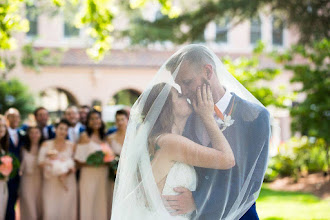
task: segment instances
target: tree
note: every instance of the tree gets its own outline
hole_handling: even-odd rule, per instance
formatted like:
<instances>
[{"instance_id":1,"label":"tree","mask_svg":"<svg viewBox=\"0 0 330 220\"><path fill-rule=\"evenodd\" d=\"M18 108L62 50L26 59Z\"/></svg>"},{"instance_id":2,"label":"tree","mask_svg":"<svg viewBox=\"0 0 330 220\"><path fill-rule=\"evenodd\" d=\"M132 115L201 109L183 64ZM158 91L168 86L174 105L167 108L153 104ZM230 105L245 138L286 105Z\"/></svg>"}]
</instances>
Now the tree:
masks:
<instances>
[{"instance_id":1,"label":"tree","mask_svg":"<svg viewBox=\"0 0 330 220\"><path fill-rule=\"evenodd\" d=\"M208 23L212 21L216 21L222 18L228 17L233 18L233 26L243 21L257 16L260 11L267 11L272 14L277 14L284 19L287 26L292 26L297 28L300 34L300 42L305 44L314 40L318 40L324 38L329 38L330 33L328 24L330 7L327 0L300 0L302 1L289 0L285 1L281 0L260 0L256 1L236 0L209 0L205 1L199 0L195 0L192 4L190 1L189 7L184 9L184 13L172 19L165 16L157 18L155 21L148 21L141 18L135 18L133 23L123 34L129 36L134 44L146 44L152 42L169 40L176 43L181 44L185 42L193 42L197 40L204 31Z\"/></svg>"},{"instance_id":2,"label":"tree","mask_svg":"<svg viewBox=\"0 0 330 220\"><path fill-rule=\"evenodd\" d=\"M24 9L25 5L38 5L50 3L58 9L62 9L67 6L79 6L80 10L76 15L75 19L71 21L78 28L87 27L89 35L93 41L93 43L87 52L93 59L98 60L102 59L106 52L110 51L111 45L111 37L113 33L113 20L116 15L115 12L116 6L113 0L86 0L82 1L76 0L2 0L0 4L0 69L5 69L5 59L8 60L7 55L3 52L12 50L16 48L16 42L14 36L15 33L22 32L29 32L29 21L21 16L22 9ZM158 0L162 7L162 12L171 16L176 15L172 12L170 0ZM131 8L137 8L142 7L151 0L131 0Z\"/></svg>"},{"instance_id":3,"label":"tree","mask_svg":"<svg viewBox=\"0 0 330 220\"><path fill-rule=\"evenodd\" d=\"M0 113L3 114L11 107L17 108L20 112L23 119L24 118L30 113L33 112L35 106L34 105L34 100L27 87L23 84L17 79L13 79L7 80L0 79Z\"/></svg>"},{"instance_id":4,"label":"tree","mask_svg":"<svg viewBox=\"0 0 330 220\"><path fill-rule=\"evenodd\" d=\"M293 98L293 94L281 93L283 94L275 93L267 86L267 82L272 80L281 73L281 70L277 68L260 67L260 60L261 56L266 56L263 52L264 48L265 47L263 43L259 42L254 50L252 57L241 57L234 60L229 57L222 58L222 61L226 67L227 70L249 91L264 105L267 106L271 105L279 107L285 108L284 101ZM286 88L280 89L279 87L278 91L284 90Z\"/></svg>"},{"instance_id":5,"label":"tree","mask_svg":"<svg viewBox=\"0 0 330 220\"><path fill-rule=\"evenodd\" d=\"M286 69L292 71L294 75L290 82L297 82L301 84L302 88L296 92L304 93L306 97L303 102L298 103L291 108L292 124L292 129L299 132L304 135L324 140L327 154L327 161L329 161L329 149L330 137L329 133L330 117L330 101L329 97L330 93L330 65L329 61L330 57L330 39L324 39L322 40L313 42L310 46L298 45L294 46L284 53L274 53L274 58L279 62L283 63ZM304 63L297 63L293 62L295 57L301 56L304 60Z\"/></svg>"}]
</instances>

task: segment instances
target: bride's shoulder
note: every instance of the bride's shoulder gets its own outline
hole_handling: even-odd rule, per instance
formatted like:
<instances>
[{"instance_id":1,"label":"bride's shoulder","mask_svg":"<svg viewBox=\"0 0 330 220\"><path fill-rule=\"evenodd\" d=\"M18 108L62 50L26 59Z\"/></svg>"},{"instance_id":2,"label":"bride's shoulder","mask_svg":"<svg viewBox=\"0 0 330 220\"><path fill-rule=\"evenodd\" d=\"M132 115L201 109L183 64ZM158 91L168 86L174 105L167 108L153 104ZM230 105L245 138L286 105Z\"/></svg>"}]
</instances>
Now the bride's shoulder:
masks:
<instances>
[{"instance_id":1,"label":"bride's shoulder","mask_svg":"<svg viewBox=\"0 0 330 220\"><path fill-rule=\"evenodd\" d=\"M159 134L155 139L155 144L157 144L160 148L165 147L169 147L174 146L178 147L182 145L184 142L191 141L185 137L181 135L170 133Z\"/></svg>"}]
</instances>

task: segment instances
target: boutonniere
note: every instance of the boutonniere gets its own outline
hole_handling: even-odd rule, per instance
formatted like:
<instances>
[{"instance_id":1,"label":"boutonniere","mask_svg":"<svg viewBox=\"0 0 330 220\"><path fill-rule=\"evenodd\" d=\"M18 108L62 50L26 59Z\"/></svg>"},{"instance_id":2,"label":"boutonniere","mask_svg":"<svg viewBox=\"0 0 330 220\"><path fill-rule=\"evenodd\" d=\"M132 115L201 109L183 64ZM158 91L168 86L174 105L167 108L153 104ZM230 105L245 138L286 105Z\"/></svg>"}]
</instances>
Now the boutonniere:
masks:
<instances>
[{"instance_id":1,"label":"boutonniere","mask_svg":"<svg viewBox=\"0 0 330 220\"><path fill-rule=\"evenodd\" d=\"M26 132L24 130L20 129L19 132L21 136L25 136L26 134Z\"/></svg>"},{"instance_id":2,"label":"boutonniere","mask_svg":"<svg viewBox=\"0 0 330 220\"><path fill-rule=\"evenodd\" d=\"M219 118L217 119L216 120L219 125L222 126L220 130L223 131L228 127L232 125L234 125L232 124L236 121L232 119L231 116L232 115L226 115L225 113L224 118L223 120Z\"/></svg>"},{"instance_id":3,"label":"boutonniere","mask_svg":"<svg viewBox=\"0 0 330 220\"><path fill-rule=\"evenodd\" d=\"M234 125L233 124L235 120L232 119L231 116L233 109L235 101L235 97L234 97L229 114L227 115L225 114L224 116L222 113L216 105L214 107L215 112L218 117L216 120L217 123L221 126L220 130L223 131L228 127L232 125Z\"/></svg>"}]
</instances>

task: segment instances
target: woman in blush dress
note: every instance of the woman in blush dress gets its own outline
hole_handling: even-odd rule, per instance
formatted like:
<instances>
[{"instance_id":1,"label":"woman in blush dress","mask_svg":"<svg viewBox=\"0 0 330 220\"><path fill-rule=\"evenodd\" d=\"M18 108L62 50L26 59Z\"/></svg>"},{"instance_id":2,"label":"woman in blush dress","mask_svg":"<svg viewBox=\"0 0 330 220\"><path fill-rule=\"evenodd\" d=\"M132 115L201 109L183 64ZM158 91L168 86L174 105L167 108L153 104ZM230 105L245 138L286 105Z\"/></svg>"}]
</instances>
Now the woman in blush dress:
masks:
<instances>
[{"instance_id":1,"label":"woman in blush dress","mask_svg":"<svg viewBox=\"0 0 330 220\"><path fill-rule=\"evenodd\" d=\"M77 188L75 174L75 168L73 159L74 147L73 143L66 139L68 131L69 125L68 121L63 119L56 125L56 129L55 131L56 135L55 139L44 142L39 152L38 162L43 169L43 187L42 192L43 220L77 220Z\"/></svg>"},{"instance_id":2,"label":"woman in blush dress","mask_svg":"<svg viewBox=\"0 0 330 220\"><path fill-rule=\"evenodd\" d=\"M107 139L109 144L114 152L117 156L120 156L126 133L128 122L129 117L127 112L124 110L120 110L116 112L115 120L116 118L116 126L118 130L110 135L109 135Z\"/></svg>"},{"instance_id":3,"label":"woman in blush dress","mask_svg":"<svg viewBox=\"0 0 330 220\"><path fill-rule=\"evenodd\" d=\"M110 135L108 136L107 140L110 146L114 153L118 156L120 156L125 137L129 118L128 112L124 110L118 110L115 117L116 121L116 126L118 130ZM108 208L109 216L111 216L112 202L113 198L114 182L113 180L109 180L109 188L108 195L109 201Z\"/></svg>"},{"instance_id":4,"label":"woman in blush dress","mask_svg":"<svg viewBox=\"0 0 330 220\"><path fill-rule=\"evenodd\" d=\"M41 193L42 179L41 170L38 164L38 154L42 141L42 135L41 131L37 126L27 128L27 140L25 144L22 149L22 161L20 169L21 180L20 191L20 215L26 219L41 219Z\"/></svg>"},{"instance_id":5,"label":"woman in blush dress","mask_svg":"<svg viewBox=\"0 0 330 220\"><path fill-rule=\"evenodd\" d=\"M0 115L0 155L2 155L6 153L8 153L9 143L9 135L6 124L6 120L4 116L2 115ZM4 220L5 218L6 210L8 199L8 193L7 180L5 179L0 179L0 220Z\"/></svg>"},{"instance_id":6,"label":"woman in blush dress","mask_svg":"<svg viewBox=\"0 0 330 220\"><path fill-rule=\"evenodd\" d=\"M95 110L93 110L88 114L86 132L82 133L74 157L79 167L81 167L79 185L79 190L80 220L92 220L90 219L104 220L109 219L107 210L108 206L107 192L108 190L108 166L95 166L87 165L86 161L89 156L97 151L102 151L106 150L114 156L114 155L109 146L105 140L105 126L101 118L101 113Z\"/></svg>"}]
</instances>

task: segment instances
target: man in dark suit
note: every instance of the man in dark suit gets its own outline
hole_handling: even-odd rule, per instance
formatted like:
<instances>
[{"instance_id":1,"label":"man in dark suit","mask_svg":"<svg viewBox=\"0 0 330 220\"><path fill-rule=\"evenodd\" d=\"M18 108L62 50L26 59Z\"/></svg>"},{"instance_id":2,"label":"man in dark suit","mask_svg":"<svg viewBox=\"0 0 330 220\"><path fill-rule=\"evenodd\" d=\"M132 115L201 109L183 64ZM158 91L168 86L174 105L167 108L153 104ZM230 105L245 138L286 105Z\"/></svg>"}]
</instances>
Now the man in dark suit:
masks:
<instances>
[{"instance_id":1,"label":"man in dark suit","mask_svg":"<svg viewBox=\"0 0 330 220\"><path fill-rule=\"evenodd\" d=\"M255 201L258 196L267 165L268 157L268 148L270 132L269 113L263 106L245 100L233 93L226 89L221 83L222 81L218 78L217 71L227 74L224 69L216 70L216 68L222 68L220 62L216 64L216 59L205 46L194 45L182 54L177 54L165 67L173 73L178 66L180 65L175 81L180 85L182 94L191 100L196 99L196 90L204 84L210 85L215 106L215 119L227 140L232 148L235 158L236 165L232 168L227 170L219 170L195 167L198 178L198 182L196 191L192 192L185 188L180 187L173 189L180 195L172 196L164 196L171 206L176 212L171 214L177 215L195 211L195 215L194 219L216 220L225 218L230 219L253 220L259 219L258 215L256 211ZM184 135L190 139L205 146L212 147L208 135L203 127L203 124L197 115L193 113L188 120L185 128ZM234 83L239 84L238 82L232 81Z\"/></svg>"},{"instance_id":2,"label":"man in dark suit","mask_svg":"<svg viewBox=\"0 0 330 220\"><path fill-rule=\"evenodd\" d=\"M42 131L42 135L44 140L49 140L54 138L55 136L55 129L53 125L48 125L49 117L49 113L47 109L43 107L38 107L34 112L35 119L38 126Z\"/></svg>"},{"instance_id":3,"label":"man in dark suit","mask_svg":"<svg viewBox=\"0 0 330 220\"><path fill-rule=\"evenodd\" d=\"M20 160L21 160L20 155L20 150L24 142L25 131L18 129L20 122L20 114L18 110L14 108L9 108L5 114L6 117L8 122L8 130L10 137L9 152L13 154ZM20 178L18 174L13 178L8 181L8 190L9 194L7 207L6 212L6 220L15 220L15 212L14 208L18 197L18 191Z\"/></svg>"}]
</instances>

